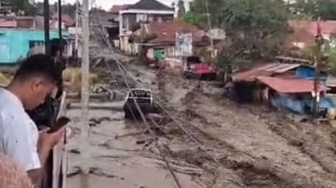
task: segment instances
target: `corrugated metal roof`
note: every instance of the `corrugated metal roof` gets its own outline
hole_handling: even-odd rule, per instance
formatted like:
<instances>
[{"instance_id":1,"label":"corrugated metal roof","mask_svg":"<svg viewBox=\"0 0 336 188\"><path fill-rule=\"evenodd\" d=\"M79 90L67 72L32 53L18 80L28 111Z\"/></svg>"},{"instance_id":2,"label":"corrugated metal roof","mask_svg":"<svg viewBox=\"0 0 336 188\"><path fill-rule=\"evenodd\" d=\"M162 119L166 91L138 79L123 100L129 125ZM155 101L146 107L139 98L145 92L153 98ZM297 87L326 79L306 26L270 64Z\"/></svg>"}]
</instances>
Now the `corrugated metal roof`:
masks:
<instances>
[{"instance_id":1,"label":"corrugated metal roof","mask_svg":"<svg viewBox=\"0 0 336 188\"><path fill-rule=\"evenodd\" d=\"M272 64L268 64L254 68L251 69L247 71L237 73L232 76L233 80L236 81L255 81L255 79L259 76L269 76L276 73L283 73L287 71L289 71L298 67L302 65L300 64L296 64L278 63L270 63Z\"/></svg>"},{"instance_id":2,"label":"corrugated metal roof","mask_svg":"<svg viewBox=\"0 0 336 188\"><path fill-rule=\"evenodd\" d=\"M273 89L279 92L284 93L306 93L313 92L314 90L314 81L310 80L296 78L292 78L290 79L286 78L272 77L265 76L261 77L256 78L261 82L267 85ZM321 84L320 83L319 90L320 91L324 91L329 90L329 88Z\"/></svg>"}]
</instances>

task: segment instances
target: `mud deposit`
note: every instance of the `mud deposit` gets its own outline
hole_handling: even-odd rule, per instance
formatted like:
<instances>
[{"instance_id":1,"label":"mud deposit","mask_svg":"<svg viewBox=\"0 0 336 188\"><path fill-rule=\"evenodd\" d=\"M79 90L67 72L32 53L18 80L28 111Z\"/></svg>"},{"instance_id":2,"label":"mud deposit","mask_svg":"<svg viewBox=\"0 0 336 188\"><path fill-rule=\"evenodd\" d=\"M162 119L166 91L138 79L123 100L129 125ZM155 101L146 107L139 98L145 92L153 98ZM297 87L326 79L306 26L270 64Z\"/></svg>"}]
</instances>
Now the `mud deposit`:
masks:
<instances>
[{"instance_id":1,"label":"mud deposit","mask_svg":"<svg viewBox=\"0 0 336 188\"><path fill-rule=\"evenodd\" d=\"M283 114L270 109L254 105L241 106L222 98L217 98L220 94L217 89L209 87L209 84L202 85L199 89L195 89L195 81L186 81L172 75L168 75L165 91L170 91L166 96L176 96L186 91L186 84L190 89L180 103L176 103L175 99L168 97L170 103L177 107L181 118L199 128L209 137L221 144L220 147L216 147L217 153L221 153L220 156L223 167L230 171L237 176L228 177L236 183L227 184L227 186L242 187L328 187L336 187L335 170L336 153L334 152L336 147L332 128L327 125L321 125L297 122ZM214 147L211 142L202 142L210 148Z\"/></svg>"},{"instance_id":2,"label":"mud deposit","mask_svg":"<svg viewBox=\"0 0 336 188\"><path fill-rule=\"evenodd\" d=\"M164 164L160 158L147 149L144 144L137 144L138 141L146 139L148 135L139 134L138 125L133 122L125 122L123 112L100 110L90 110L90 118L95 119L105 119L100 122L91 126L90 131L89 148L90 158L87 162L91 168L90 172L89 181L90 187L103 188L129 188L133 187L138 188L148 188L153 187L168 188L175 187L175 183L167 170L163 168ZM69 173L76 171L80 164L80 150L79 146L80 142L80 110L69 110L67 114L74 120L71 126L75 136L70 140ZM196 183L192 181L190 176L182 174L177 174L184 187L199 187ZM79 188L80 175L74 175L68 178L68 187L73 188Z\"/></svg>"},{"instance_id":3,"label":"mud deposit","mask_svg":"<svg viewBox=\"0 0 336 188\"><path fill-rule=\"evenodd\" d=\"M184 80L177 74L165 71L159 72L148 68L133 61L124 65L129 71L128 77L134 81L135 87L143 87L152 89L156 100L162 108L154 117L160 134L156 137L163 147L163 154L167 157L183 188L209 187L214 188L336 188L336 149L335 130L328 125L306 123L302 123L284 114L256 104L246 105L238 105L222 97L222 89L214 86L216 84L189 80ZM177 187L150 135L146 131L146 126L141 123L125 121L123 111L90 110L90 118L105 119L91 126L90 145L89 150L91 155L89 162L91 167L90 180L91 187L104 188L114 187L119 188L139 187L144 188L166 188ZM69 172L76 170L79 165L79 121L80 111L71 110L67 113L74 120L73 129L76 134L70 141L70 147L71 151ZM74 175L68 181L69 187L78 188L79 175ZM121 80L117 79L118 85L125 87Z\"/></svg>"}]
</instances>

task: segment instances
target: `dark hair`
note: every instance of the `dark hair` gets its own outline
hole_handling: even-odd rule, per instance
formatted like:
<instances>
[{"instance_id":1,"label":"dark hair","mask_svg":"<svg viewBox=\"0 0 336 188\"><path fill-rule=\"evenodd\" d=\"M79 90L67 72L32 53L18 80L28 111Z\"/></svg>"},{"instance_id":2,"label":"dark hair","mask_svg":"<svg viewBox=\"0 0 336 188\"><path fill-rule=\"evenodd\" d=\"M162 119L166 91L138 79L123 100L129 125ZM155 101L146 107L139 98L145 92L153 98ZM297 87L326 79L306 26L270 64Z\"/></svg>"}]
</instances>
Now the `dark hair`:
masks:
<instances>
[{"instance_id":1,"label":"dark hair","mask_svg":"<svg viewBox=\"0 0 336 188\"><path fill-rule=\"evenodd\" d=\"M62 79L62 75L58 69L57 65L51 57L43 54L38 54L36 55L32 55L22 62L14 77L15 78L19 78L26 79L27 77L39 75L44 76L52 81L58 82L58 81Z\"/></svg>"},{"instance_id":2,"label":"dark hair","mask_svg":"<svg viewBox=\"0 0 336 188\"><path fill-rule=\"evenodd\" d=\"M52 56L56 56L56 53L64 50L65 45L66 47L67 42L63 39L52 39L50 42L50 46L51 54Z\"/></svg>"}]
</instances>

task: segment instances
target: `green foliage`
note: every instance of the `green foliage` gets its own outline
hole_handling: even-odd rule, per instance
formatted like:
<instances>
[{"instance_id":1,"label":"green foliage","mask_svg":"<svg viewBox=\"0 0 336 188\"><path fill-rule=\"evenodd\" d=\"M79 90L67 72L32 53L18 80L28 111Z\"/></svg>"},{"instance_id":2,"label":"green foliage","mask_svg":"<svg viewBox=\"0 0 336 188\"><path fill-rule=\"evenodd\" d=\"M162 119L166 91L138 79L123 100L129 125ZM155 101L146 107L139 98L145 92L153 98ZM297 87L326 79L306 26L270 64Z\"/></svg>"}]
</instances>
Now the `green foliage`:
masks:
<instances>
[{"instance_id":1,"label":"green foliage","mask_svg":"<svg viewBox=\"0 0 336 188\"><path fill-rule=\"evenodd\" d=\"M189 11L185 14L184 19L188 22L195 24L203 28L208 28L207 17L206 4L206 0L193 0L190 4L190 11ZM211 23L214 27L218 27L221 25L222 21L220 17L221 9L221 5L225 4L223 0L208 0L208 5L211 19Z\"/></svg>"},{"instance_id":2,"label":"green foliage","mask_svg":"<svg viewBox=\"0 0 336 188\"><path fill-rule=\"evenodd\" d=\"M35 14L36 13L36 9L33 5L28 2L28 0L7 0L5 2L7 1L11 4L13 11L17 13L22 12L24 12L24 15L30 16Z\"/></svg>"},{"instance_id":3,"label":"green foliage","mask_svg":"<svg viewBox=\"0 0 336 188\"><path fill-rule=\"evenodd\" d=\"M326 61L323 63L326 63L326 67L331 73L336 74L336 48L334 45L336 41L332 36L330 40L325 40L323 45L321 46L321 50L322 56L327 57ZM310 44L308 44L303 48L302 52L304 57L308 59L312 59L313 60L316 56L318 52L318 48L316 44L314 43Z\"/></svg>"},{"instance_id":4,"label":"green foliage","mask_svg":"<svg viewBox=\"0 0 336 188\"><path fill-rule=\"evenodd\" d=\"M324 20L335 20L336 18L336 1L334 0L296 0L296 2L290 5L289 8L291 11L293 15L300 17L306 17L314 19L316 19L319 17Z\"/></svg>"},{"instance_id":5,"label":"green foliage","mask_svg":"<svg viewBox=\"0 0 336 188\"><path fill-rule=\"evenodd\" d=\"M184 14L183 18L185 21L194 25L198 25L200 22L200 18L199 14L189 11L188 12Z\"/></svg>"},{"instance_id":6,"label":"green foliage","mask_svg":"<svg viewBox=\"0 0 336 188\"><path fill-rule=\"evenodd\" d=\"M208 2L211 24L213 28L222 28L226 31L227 37L227 44L224 50L218 54L222 56L218 62L224 66L233 62L235 59L244 55L257 58L263 55L270 55L276 53L284 38L287 32L288 9L283 0L210 0ZM191 5L191 10L185 15L185 19L191 23L199 22L196 24L207 29L209 25L207 19L206 4L205 0L194 0Z\"/></svg>"}]
</instances>

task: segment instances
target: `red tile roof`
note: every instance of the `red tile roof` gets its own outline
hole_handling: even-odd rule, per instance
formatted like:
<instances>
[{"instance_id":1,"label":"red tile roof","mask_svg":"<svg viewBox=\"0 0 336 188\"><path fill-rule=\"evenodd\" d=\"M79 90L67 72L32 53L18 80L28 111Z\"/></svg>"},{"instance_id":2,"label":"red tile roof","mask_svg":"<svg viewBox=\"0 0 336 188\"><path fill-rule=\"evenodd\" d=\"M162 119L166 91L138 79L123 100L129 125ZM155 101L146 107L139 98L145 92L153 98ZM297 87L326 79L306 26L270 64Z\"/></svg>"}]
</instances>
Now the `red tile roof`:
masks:
<instances>
[{"instance_id":1,"label":"red tile roof","mask_svg":"<svg viewBox=\"0 0 336 188\"><path fill-rule=\"evenodd\" d=\"M258 77L257 79L261 82L267 85L278 92L285 93L306 93L313 92L314 90L314 82L313 80L309 80L296 78L286 78L270 77L264 76L266 77ZM321 84L319 87L319 91L324 91L329 90L329 88Z\"/></svg>"},{"instance_id":2,"label":"red tile roof","mask_svg":"<svg viewBox=\"0 0 336 188\"><path fill-rule=\"evenodd\" d=\"M184 21L180 20L171 20L173 21L157 22L152 22L148 24L148 28L149 32L156 35L156 38L155 38L148 43L153 44L160 44L165 43L173 44L175 43L176 35L177 32L183 32L183 31L187 32L191 32L193 35L193 42L202 42L202 39L201 30L199 29L195 26Z\"/></svg>"},{"instance_id":3,"label":"red tile roof","mask_svg":"<svg viewBox=\"0 0 336 188\"><path fill-rule=\"evenodd\" d=\"M274 74L287 72L300 66L302 65L298 64L294 64L278 63L270 63L272 64L268 64L264 65L242 72L235 73L232 77L234 81L255 81L258 76L270 76Z\"/></svg>"},{"instance_id":4,"label":"red tile roof","mask_svg":"<svg viewBox=\"0 0 336 188\"><path fill-rule=\"evenodd\" d=\"M109 12L114 13L118 13L122 10L124 10L128 9L128 7L132 5L128 4L125 4L123 5L116 5L112 6L112 7Z\"/></svg>"}]
</instances>

